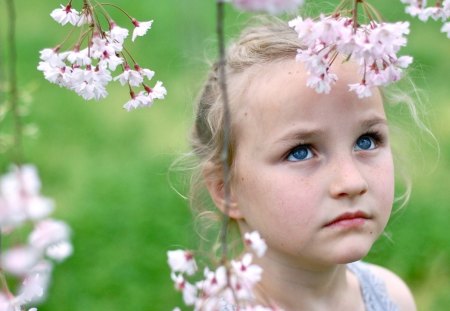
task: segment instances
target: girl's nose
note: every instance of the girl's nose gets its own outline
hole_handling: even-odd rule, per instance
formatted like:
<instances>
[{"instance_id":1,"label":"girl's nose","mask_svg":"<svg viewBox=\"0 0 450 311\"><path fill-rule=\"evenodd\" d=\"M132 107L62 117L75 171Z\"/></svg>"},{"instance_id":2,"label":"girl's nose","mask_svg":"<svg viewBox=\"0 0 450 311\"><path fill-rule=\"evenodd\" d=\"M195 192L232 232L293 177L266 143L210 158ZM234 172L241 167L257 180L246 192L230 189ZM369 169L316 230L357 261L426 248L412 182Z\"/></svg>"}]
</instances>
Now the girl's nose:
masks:
<instances>
[{"instance_id":1,"label":"girl's nose","mask_svg":"<svg viewBox=\"0 0 450 311\"><path fill-rule=\"evenodd\" d=\"M331 196L335 198L351 198L362 195L366 193L368 189L368 184L362 172L362 168L358 166L355 162L353 158L349 157L348 158L339 160L334 163L331 174L332 173L329 192L330 191Z\"/></svg>"}]
</instances>

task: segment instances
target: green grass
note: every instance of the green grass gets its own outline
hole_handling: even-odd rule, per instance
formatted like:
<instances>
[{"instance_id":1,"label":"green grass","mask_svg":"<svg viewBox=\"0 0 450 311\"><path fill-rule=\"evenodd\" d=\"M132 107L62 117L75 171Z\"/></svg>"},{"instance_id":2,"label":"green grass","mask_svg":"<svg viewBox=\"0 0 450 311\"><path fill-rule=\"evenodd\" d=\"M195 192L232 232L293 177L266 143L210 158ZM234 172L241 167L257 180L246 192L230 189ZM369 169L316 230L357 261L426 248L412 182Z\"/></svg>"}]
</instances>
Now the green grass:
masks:
<instances>
[{"instance_id":1,"label":"green grass","mask_svg":"<svg viewBox=\"0 0 450 311\"><path fill-rule=\"evenodd\" d=\"M86 102L73 93L46 82L36 68L39 49L56 45L67 32L50 19L49 12L61 3L47 0L32 5L26 1L16 1L18 12L19 82L22 91L32 91L33 102L27 122L36 123L40 130L37 138L25 140L26 161L37 165L43 182L43 193L55 199L57 206L55 217L67 221L73 229L74 255L65 262L56 266L48 298L38 307L40 311L71 310L169 310L180 304L180 297L173 289L166 263L166 250L177 247L194 247L196 238L188 205L173 190L168 179L169 166L174 159L187 149L186 137L190 126L194 99L206 69L204 58L215 54L215 24L214 1L198 0L132 1L121 4L139 19L155 19L154 26L147 36L136 40L136 45L130 46L142 66L156 70L155 79L164 81L169 93L166 100L156 103L152 108L126 113L121 107L128 99L127 91L116 86L109 89L111 96L101 102ZM412 76L428 96L429 123L441 147L440 161L436 160L435 152L424 140L419 143L423 160L414 162L414 190L410 203L392 218L387 231L392 235L392 241L382 237L368 258L392 269L410 284L421 310L448 310L450 306L450 237L448 230L450 193L448 187L450 167L450 96L448 79L450 42L439 30L439 23L422 24L407 18L413 22L408 52L414 56L421 69ZM382 12L390 21L403 14L401 1L379 1ZM229 10L227 36L231 37L248 16ZM4 52L4 11L2 2L0 40ZM2 154L0 164L4 168L9 159ZM73 1L76 7L80 1Z\"/></svg>"}]
</instances>

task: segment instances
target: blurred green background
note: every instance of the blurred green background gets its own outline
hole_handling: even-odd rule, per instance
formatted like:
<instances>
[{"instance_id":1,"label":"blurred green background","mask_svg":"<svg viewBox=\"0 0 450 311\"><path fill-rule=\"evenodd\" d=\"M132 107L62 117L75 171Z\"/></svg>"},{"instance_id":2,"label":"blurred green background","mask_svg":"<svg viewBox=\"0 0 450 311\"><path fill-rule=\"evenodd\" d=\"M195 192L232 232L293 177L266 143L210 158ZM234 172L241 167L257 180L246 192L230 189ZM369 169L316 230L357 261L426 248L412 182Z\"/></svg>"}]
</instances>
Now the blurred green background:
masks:
<instances>
[{"instance_id":1,"label":"blurred green background","mask_svg":"<svg viewBox=\"0 0 450 311\"><path fill-rule=\"evenodd\" d=\"M34 139L25 139L26 162L35 164L39 169L45 195L55 199L57 208L54 216L67 222L72 228L75 251L72 257L55 268L48 299L38 307L40 311L63 310L170 310L181 303L180 296L173 289L166 261L166 251L175 248L195 248L197 238L193 229L191 216L187 203L172 189L168 172L170 164L187 149L187 139L193 111L193 102L206 70L206 58L213 59L215 54L215 6L212 0L110 1L121 6L139 20L155 19L149 34L127 45L141 66L153 69L157 73L154 79L163 81L168 90L167 100L156 102L152 108L127 112L121 108L128 99L127 90L118 85L110 86L108 99L97 102L86 102L76 94L48 83L36 69L40 49L57 45L65 37L69 27L60 27L48 14L61 4L57 1L43 0L36 2L17 0L18 73L20 90L31 94L30 114L25 122L36 124L40 131ZM431 22L424 24L404 15L401 1L374 1L386 20L406 19L413 23L409 46L403 51L414 56L418 70L414 71L413 78L426 95L427 119L440 144L441 152L439 160L430 138L421 139L416 149L420 154L420 160L413 162L413 194L408 206L394 215L387 229L392 239L383 237L368 258L395 271L411 286L420 310L450 310L450 304L450 190L450 53L450 41L439 31L441 23ZM232 37L250 15L236 12L230 6L227 10L227 37ZM4 56L6 19L3 1L0 5L0 47ZM313 10L330 11L337 1L308 1L313 3ZM7 154L0 154L1 172L5 171L10 159ZM132 26L117 11L111 10L121 26ZM73 0L73 7L81 8L81 0ZM173 175L175 187L184 187L177 184L178 177ZM6 123L0 130L8 130Z\"/></svg>"}]
</instances>

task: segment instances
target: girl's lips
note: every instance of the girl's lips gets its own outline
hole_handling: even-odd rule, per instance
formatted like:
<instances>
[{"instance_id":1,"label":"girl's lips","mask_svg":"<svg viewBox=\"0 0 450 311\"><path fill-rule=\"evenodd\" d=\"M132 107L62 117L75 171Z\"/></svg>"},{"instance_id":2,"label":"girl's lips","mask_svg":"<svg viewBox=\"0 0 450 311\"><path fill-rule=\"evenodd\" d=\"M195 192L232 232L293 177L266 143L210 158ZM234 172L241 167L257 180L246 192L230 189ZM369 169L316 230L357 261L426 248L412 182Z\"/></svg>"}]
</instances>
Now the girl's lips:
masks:
<instances>
[{"instance_id":1,"label":"girl's lips","mask_svg":"<svg viewBox=\"0 0 450 311\"><path fill-rule=\"evenodd\" d=\"M351 212L344 213L335 218L326 224L325 227L331 227L335 226L346 227L354 227L363 225L369 218L367 214L363 212L359 211L351 213Z\"/></svg>"}]
</instances>

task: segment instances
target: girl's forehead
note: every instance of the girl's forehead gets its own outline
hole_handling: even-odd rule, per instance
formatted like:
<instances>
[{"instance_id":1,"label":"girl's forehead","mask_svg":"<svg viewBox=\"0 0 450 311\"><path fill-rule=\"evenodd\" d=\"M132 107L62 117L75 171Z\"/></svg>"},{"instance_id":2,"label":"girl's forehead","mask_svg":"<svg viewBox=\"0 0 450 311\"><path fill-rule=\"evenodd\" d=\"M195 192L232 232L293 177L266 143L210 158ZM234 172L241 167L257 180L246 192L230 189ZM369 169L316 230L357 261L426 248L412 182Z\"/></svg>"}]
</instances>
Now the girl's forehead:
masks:
<instances>
[{"instance_id":1,"label":"girl's forehead","mask_svg":"<svg viewBox=\"0 0 450 311\"><path fill-rule=\"evenodd\" d=\"M301 63L296 62L295 59L287 59L251 68L246 72L242 73L240 87L240 95L235 98L234 115L237 126L241 127L243 121L247 122L249 117L266 126L271 126L279 122L286 122L299 120L297 115L302 115L304 120L317 119L326 119L336 117L344 112L351 115L363 113L370 110L381 116L385 115L381 96L379 90L374 90L373 95L367 98L361 99L353 92L349 92L348 84L357 83L361 78L356 65L349 62L343 63L337 60L332 69L340 78L333 87L329 94L319 94L307 86L308 74Z\"/></svg>"}]
</instances>

